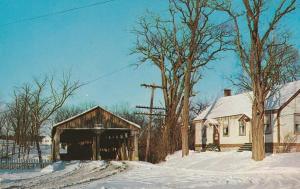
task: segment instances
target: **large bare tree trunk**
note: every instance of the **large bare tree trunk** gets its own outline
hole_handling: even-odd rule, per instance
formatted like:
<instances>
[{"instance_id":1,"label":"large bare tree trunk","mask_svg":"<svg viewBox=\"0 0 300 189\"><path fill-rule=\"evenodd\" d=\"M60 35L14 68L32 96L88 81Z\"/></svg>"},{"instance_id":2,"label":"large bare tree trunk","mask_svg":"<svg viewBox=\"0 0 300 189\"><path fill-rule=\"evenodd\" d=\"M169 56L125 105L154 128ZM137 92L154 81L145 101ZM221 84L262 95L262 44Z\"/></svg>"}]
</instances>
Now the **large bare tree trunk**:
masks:
<instances>
[{"instance_id":1,"label":"large bare tree trunk","mask_svg":"<svg viewBox=\"0 0 300 189\"><path fill-rule=\"evenodd\" d=\"M254 101L252 109L252 152L252 159L256 161L260 161L264 159L265 158L265 154L264 135L264 116L263 112L260 112L258 107L262 105Z\"/></svg>"},{"instance_id":2,"label":"large bare tree trunk","mask_svg":"<svg viewBox=\"0 0 300 189\"><path fill-rule=\"evenodd\" d=\"M296 9L296 0L286 0L278 1L277 7L271 6L269 7L266 0L243 0L244 8L240 13L237 13L231 1L227 2L223 1L216 6L220 10L225 11L232 18L235 29L235 46L244 72L239 78L241 85L244 89L253 91L252 120L252 158L257 161L263 160L265 156L264 131L264 105L268 96L277 90L276 86L286 82L293 78L298 69L296 55L299 52L293 53L292 47L288 42L288 36L286 32L281 33L281 31L277 29L279 21L286 15L290 13ZM244 28L240 21L237 21L244 16L247 26L248 34L245 34ZM271 7L274 11L270 14L264 16L263 12ZM243 37L243 35L249 35L248 39ZM239 28L243 27L243 31Z\"/></svg>"},{"instance_id":3,"label":"large bare tree trunk","mask_svg":"<svg viewBox=\"0 0 300 189\"><path fill-rule=\"evenodd\" d=\"M177 144L179 140L180 142L180 138L178 138L177 139L176 134L181 131L179 131L176 129L177 123L177 118L171 117L167 117L166 120L166 124L164 130L163 137L164 145L164 149L167 156L167 154L171 154L173 153L177 150L179 146ZM174 115L173 113L172 115Z\"/></svg>"},{"instance_id":4,"label":"large bare tree trunk","mask_svg":"<svg viewBox=\"0 0 300 189\"><path fill-rule=\"evenodd\" d=\"M170 141L170 125L171 127L170 123L169 118L166 118L165 129L164 127L163 137L164 153L167 154L170 152L170 146L171 148L170 144L171 145L169 141Z\"/></svg>"},{"instance_id":5,"label":"large bare tree trunk","mask_svg":"<svg viewBox=\"0 0 300 189\"><path fill-rule=\"evenodd\" d=\"M185 77L184 95L183 106L183 110L182 117L183 121L182 132L182 156L187 156L189 153L188 137L189 121L189 103L191 87L190 76L191 78L191 64L188 63L186 70Z\"/></svg>"}]
</instances>

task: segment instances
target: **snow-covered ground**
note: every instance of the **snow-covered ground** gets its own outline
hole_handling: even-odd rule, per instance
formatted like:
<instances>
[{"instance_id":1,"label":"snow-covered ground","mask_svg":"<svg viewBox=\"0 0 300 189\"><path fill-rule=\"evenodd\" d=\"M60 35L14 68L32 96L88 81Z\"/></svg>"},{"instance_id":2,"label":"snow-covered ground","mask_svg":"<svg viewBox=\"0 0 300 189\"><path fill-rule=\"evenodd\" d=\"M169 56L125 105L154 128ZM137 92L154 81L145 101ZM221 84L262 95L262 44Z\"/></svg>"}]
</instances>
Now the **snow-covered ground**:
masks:
<instances>
[{"instance_id":1,"label":"snow-covered ground","mask_svg":"<svg viewBox=\"0 0 300 189\"><path fill-rule=\"evenodd\" d=\"M239 153L234 151L226 152L212 152L196 153L191 151L189 157L181 158L180 151L168 157L166 162L155 165L143 162L116 162L106 163L101 161L91 162L71 162L70 164L62 166L60 161L57 165L53 165L42 170L29 173L0 173L0 188L14 187L21 186L25 188L57 188L61 187L94 189L99 188L129 188L161 188L165 189L174 188L268 188L272 189L281 188L300 188L300 153L276 154L271 154L266 157L264 161L258 162L251 160L251 152L243 152Z\"/></svg>"},{"instance_id":2,"label":"snow-covered ground","mask_svg":"<svg viewBox=\"0 0 300 189\"><path fill-rule=\"evenodd\" d=\"M121 162L110 162L110 163L103 161L87 161L85 162L73 161L69 163L61 162L57 162L52 165L50 165L41 170L34 170L26 172L17 172L19 173L8 171L9 172L0 171L0 188L34 188L38 189L43 188L63 188L74 185L79 185L83 183L90 182L104 178L113 175L126 169L126 164Z\"/></svg>"},{"instance_id":3,"label":"snow-covered ground","mask_svg":"<svg viewBox=\"0 0 300 189\"><path fill-rule=\"evenodd\" d=\"M42 152L42 158L45 159L50 159L51 153L51 145L41 144L40 143L40 148ZM11 140L10 139L9 144L8 150L10 157L10 158L14 159L18 159L18 145L15 145L15 154L12 156L11 157L13 147L13 143L15 143ZM36 146L30 146L30 152L28 158L31 159L38 159L38 155L37 151ZM4 151L3 153L5 156L6 152L6 141L0 139L0 152L2 148ZM27 153L25 156L25 160L27 157ZM21 154L21 158L22 160L22 156ZM0 155L1 157L1 153Z\"/></svg>"}]
</instances>

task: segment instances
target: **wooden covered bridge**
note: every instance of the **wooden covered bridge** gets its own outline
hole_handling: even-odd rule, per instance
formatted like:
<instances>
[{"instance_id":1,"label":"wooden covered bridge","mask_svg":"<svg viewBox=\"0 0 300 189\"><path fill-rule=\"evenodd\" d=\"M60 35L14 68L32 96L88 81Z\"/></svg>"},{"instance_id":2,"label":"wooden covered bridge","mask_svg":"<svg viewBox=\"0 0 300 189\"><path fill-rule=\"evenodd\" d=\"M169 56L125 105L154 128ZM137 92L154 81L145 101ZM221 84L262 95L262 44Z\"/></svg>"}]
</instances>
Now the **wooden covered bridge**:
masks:
<instances>
[{"instance_id":1,"label":"wooden covered bridge","mask_svg":"<svg viewBox=\"0 0 300 189\"><path fill-rule=\"evenodd\" d=\"M140 129L140 126L134 123L116 115L98 106L54 125L52 131L52 157L54 161L61 160L98 160L102 159L107 160L138 160L138 137Z\"/></svg>"}]
</instances>

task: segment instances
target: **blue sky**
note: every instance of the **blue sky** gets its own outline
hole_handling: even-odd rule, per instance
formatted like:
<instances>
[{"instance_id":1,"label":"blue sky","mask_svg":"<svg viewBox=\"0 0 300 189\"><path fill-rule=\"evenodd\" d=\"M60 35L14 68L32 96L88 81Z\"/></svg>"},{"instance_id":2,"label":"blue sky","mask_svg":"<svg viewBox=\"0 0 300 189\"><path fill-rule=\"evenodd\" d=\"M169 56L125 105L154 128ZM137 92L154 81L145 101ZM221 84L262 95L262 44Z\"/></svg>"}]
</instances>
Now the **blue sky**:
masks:
<instances>
[{"instance_id":1,"label":"blue sky","mask_svg":"<svg viewBox=\"0 0 300 189\"><path fill-rule=\"evenodd\" d=\"M136 57L129 54L136 37L130 32L136 23L138 17L144 15L147 9L159 13L167 10L167 1L157 0L116 0L109 3L79 10L60 15L56 15L31 21L8 25L0 27L0 100L9 101L14 87L26 82L31 81L33 77L39 77L48 73L54 73L59 76L62 72L71 70L73 80L87 81L117 70L129 64L137 63ZM148 104L150 91L140 87L140 83L159 83L159 74L153 66L144 64L137 69L129 68L105 77L81 88L69 102L75 104L89 102L93 102L103 106L111 106L118 104L127 103L132 106L139 104ZM0 26L13 21L89 4L101 1L93 0L4 0L0 0ZM211 98L221 92L223 88L232 87L230 82L224 79L237 70L238 61L233 53L224 53L221 59L209 65L204 75L204 79L200 81L196 88L199 93L197 98ZM293 41L299 49L299 23L300 15L298 11L286 17L283 24L289 25L294 37ZM156 104L160 103L161 98L158 92Z\"/></svg>"}]
</instances>

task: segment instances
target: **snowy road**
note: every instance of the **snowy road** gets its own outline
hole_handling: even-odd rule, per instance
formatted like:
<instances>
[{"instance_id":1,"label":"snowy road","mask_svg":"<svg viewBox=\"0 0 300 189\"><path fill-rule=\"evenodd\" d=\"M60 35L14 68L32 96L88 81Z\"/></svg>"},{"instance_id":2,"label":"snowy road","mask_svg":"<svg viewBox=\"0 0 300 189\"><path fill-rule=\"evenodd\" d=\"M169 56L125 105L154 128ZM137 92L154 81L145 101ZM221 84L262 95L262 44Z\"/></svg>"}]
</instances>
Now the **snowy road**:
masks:
<instances>
[{"instance_id":1,"label":"snowy road","mask_svg":"<svg viewBox=\"0 0 300 189\"><path fill-rule=\"evenodd\" d=\"M116 162L108 163L101 161L95 161L93 162L74 162L67 165L67 167L62 166L61 163L53 171L53 166L42 170L39 176L36 172L28 173L27 178L23 180L22 176L17 179L8 180L9 176L10 175L6 175L7 178L1 183L0 188L34 188L38 189L43 188L43 189L58 188L63 188L88 182L93 182L91 181L102 179L109 176L113 175L126 169L126 164L121 162Z\"/></svg>"},{"instance_id":2,"label":"snowy road","mask_svg":"<svg viewBox=\"0 0 300 189\"><path fill-rule=\"evenodd\" d=\"M267 156L263 162L256 162L251 159L251 152L219 152L221 153L211 152L199 153L191 152L190 156L183 158L180 157L180 152L178 152L168 158L166 162L155 165L143 162L116 162L106 163L102 161L80 163L75 161L64 167L55 166L45 169L38 173L34 172L30 173L0 174L0 178L4 179L0 184L1 188L70 188L75 189L79 188L86 189L121 189L125 188L132 189L149 188L153 189L160 188L164 189L183 188L257 188L268 188L272 189L281 188L293 189L300 188L300 153L276 154Z\"/></svg>"}]
</instances>

